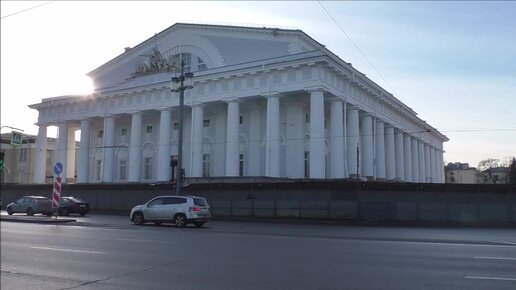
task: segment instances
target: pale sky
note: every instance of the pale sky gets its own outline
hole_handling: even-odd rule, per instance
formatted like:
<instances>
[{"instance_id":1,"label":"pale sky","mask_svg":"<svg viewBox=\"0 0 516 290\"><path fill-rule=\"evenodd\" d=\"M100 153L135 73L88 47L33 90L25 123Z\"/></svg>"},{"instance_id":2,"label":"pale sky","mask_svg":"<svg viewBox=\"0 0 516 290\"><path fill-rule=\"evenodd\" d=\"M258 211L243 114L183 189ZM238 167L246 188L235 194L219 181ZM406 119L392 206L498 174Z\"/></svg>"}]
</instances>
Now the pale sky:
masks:
<instances>
[{"instance_id":1,"label":"pale sky","mask_svg":"<svg viewBox=\"0 0 516 290\"><path fill-rule=\"evenodd\" d=\"M316 1L269 1L251 2L229 1L190 2L170 1L54 1L40 7L19 12L48 2L8 1L1 0L1 125L23 129L26 134L37 134L37 110L28 109L28 105L38 103L44 98L91 91L91 84L84 75L122 53L125 47L133 47L177 22L278 27L302 30L380 85L418 113L419 117L446 135L451 140L444 144L446 162L464 162L476 167L479 161L488 158L503 158L516 155L516 16L516 2L465 2L424 2L416 1L386 2L321 1L323 5L379 72L381 78ZM55 137L55 128L51 128L48 136ZM10 128L3 128L2 133L10 132Z\"/></svg>"}]
</instances>

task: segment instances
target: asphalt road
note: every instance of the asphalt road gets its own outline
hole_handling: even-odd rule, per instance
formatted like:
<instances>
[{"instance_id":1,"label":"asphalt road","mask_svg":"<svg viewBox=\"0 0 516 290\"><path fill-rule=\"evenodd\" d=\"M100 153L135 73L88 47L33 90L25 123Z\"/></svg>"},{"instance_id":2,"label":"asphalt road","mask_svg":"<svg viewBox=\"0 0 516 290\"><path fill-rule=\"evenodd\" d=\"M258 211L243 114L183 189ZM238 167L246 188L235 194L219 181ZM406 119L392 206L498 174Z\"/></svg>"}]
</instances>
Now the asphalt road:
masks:
<instances>
[{"instance_id":1,"label":"asphalt road","mask_svg":"<svg viewBox=\"0 0 516 290\"><path fill-rule=\"evenodd\" d=\"M135 226L130 224L127 217L92 215L83 218L77 217L78 223L59 225L1 222L1 289L239 289L420 289L512 289L516 289L516 229L365 227L319 224L210 221L205 228L177 228L173 226Z\"/></svg>"}]
</instances>

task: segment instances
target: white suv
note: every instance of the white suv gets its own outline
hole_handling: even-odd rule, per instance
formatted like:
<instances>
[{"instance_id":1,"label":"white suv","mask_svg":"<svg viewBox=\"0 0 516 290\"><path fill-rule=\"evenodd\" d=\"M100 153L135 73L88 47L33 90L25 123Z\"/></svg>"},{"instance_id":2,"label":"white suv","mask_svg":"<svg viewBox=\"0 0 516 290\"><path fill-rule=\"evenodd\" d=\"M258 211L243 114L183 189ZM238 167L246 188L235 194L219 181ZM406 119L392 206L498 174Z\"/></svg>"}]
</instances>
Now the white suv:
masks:
<instances>
[{"instance_id":1,"label":"white suv","mask_svg":"<svg viewBox=\"0 0 516 290\"><path fill-rule=\"evenodd\" d=\"M152 199L145 204L136 206L131 211L130 218L137 226L147 222L153 222L159 226L162 222L173 222L179 227L183 227L188 223L192 223L197 227L202 227L211 217L210 208L205 198L193 196L159 196Z\"/></svg>"}]
</instances>

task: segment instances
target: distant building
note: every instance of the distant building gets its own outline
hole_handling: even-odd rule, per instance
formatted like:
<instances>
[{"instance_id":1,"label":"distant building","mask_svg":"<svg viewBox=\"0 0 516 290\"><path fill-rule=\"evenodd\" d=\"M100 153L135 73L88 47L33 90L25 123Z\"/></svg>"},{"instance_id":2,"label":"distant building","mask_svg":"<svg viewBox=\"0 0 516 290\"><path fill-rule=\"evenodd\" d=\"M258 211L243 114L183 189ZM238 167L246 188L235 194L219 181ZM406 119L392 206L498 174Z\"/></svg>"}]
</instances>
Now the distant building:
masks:
<instances>
[{"instance_id":1,"label":"distant building","mask_svg":"<svg viewBox=\"0 0 516 290\"><path fill-rule=\"evenodd\" d=\"M456 163L449 163L445 166L444 170L445 170L446 183L470 184L478 183L477 178L478 173L477 169L473 167L469 167L469 163L454 162Z\"/></svg>"},{"instance_id":2,"label":"distant building","mask_svg":"<svg viewBox=\"0 0 516 290\"><path fill-rule=\"evenodd\" d=\"M481 172L479 171L477 175L477 183L486 184L507 184L509 181L509 175L510 167L496 167L494 168L490 168L486 170Z\"/></svg>"},{"instance_id":3,"label":"distant building","mask_svg":"<svg viewBox=\"0 0 516 290\"><path fill-rule=\"evenodd\" d=\"M0 174L0 181L3 183L15 183L26 184L35 183L34 178L34 170L36 151L37 153L36 144L37 136L24 134L21 134L21 145L11 145L11 133L5 133L1 134L0 145L1 143L0 151L3 156L3 169ZM45 154L46 158L45 171L45 182L49 184L52 180L53 166L55 162L56 138L47 138L47 149Z\"/></svg>"},{"instance_id":4,"label":"distant building","mask_svg":"<svg viewBox=\"0 0 516 290\"><path fill-rule=\"evenodd\" d=\"M177 172L179 115L179 94L171 92L170 79L177 76L179 63L183 62L185 71L196 73L193 88L185 91L184 128L183 167L186 177L267 177L337 179L363 177L369 180L393 180L403 182L444 183L443 144L448 138L419 117L412 109L301 30L191 24L177 23L132 48L126 48L124 52L89 73L95 85L94 93L87 95L70 95L44 99L29 107L38 111L38 148L46 149L47 126L58 126L57 160L65 165L63 172L63 184L75 176L69 169L78 164L77 183L140 183L169 182ZM38 155L35 169L37 183L44 180L44 156ZM69 145L76 131L80 131L80 148L75 159L75 147Z\"/></svg>"}]
</instances>

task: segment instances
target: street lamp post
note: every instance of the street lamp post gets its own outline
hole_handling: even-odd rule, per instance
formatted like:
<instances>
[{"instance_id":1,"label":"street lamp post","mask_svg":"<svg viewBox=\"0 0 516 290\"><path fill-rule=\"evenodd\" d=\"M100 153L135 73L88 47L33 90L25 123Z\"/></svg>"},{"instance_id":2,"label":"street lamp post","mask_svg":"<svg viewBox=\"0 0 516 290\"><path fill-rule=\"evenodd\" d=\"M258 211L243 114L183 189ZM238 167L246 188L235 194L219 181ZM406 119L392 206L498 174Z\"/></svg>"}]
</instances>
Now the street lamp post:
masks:
<instances>
[{"instance_id":1,"label":"street lamp post","mask_svg":"<svg viewBox=\"0 0 516 290\"><path fill-rule=\"evenodd\" d=\"M184 70L185 63L181 60L180 67L180 75L177 77L171 77L171 92L179 92L179 125L178 148L177 167L178 169L176 175L176 195L181 195L181 190L183 181L184 171L182 167L182 159L183 151L182 153L183 141L183 118L184 96L184 90L193 88L193 80L194 74L190 72L185 73Z\"/></svg>"}]
</instances>

